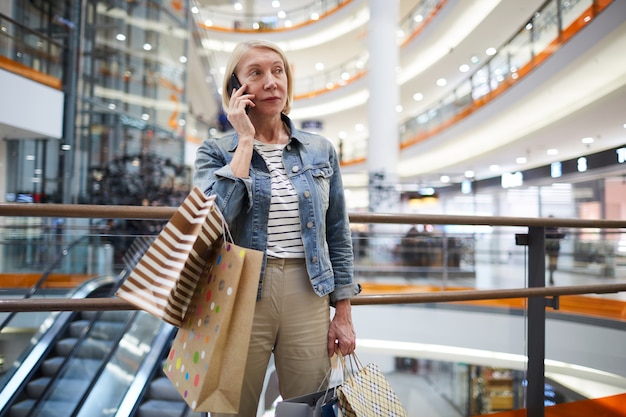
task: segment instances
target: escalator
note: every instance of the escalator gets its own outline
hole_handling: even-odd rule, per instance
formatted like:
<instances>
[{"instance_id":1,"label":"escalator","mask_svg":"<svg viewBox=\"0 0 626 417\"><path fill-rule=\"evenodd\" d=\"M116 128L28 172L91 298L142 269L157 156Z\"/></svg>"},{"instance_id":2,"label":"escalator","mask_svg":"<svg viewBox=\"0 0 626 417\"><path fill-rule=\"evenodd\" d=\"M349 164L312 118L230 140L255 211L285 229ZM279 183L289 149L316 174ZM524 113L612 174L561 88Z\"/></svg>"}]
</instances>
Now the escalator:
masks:
<instances>
[{"instance_id":1,"label":"escalator","mask_svg":"<svg viewBox=\"0 0 626 417\"><path fill-rule=\"evenodd\" d=\"M0 381L0 417L67 417L71 416L92 417L103 416L184 417L198 414L190 411L170 382L162 373L162 364L168 352L175 333L175 328L142 311L115 311L93 312L53 312L44 322L30 345ZM73 298L109 296L115 284L114 278L95 278L74 292Z\"/></svg>"}]
</instances>

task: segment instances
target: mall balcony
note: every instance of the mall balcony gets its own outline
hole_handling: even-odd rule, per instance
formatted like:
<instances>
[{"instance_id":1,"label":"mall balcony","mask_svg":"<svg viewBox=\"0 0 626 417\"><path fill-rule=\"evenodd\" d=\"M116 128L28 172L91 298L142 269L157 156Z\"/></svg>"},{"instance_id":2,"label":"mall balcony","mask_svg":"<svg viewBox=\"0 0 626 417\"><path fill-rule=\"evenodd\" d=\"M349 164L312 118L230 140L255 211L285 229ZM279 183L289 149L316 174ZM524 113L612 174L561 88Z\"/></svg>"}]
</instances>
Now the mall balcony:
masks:
<instances>
[{"instance_id":1,"label":"mall balcony","mask_svg":"<svg viewBox=\"0 0 626 417\"><path fill-rule=\"evenodd\" d=\"M353 317L358 336L357 349L361 361L378 363L410 414L449 417L494 414L501 416L560 416L583 415L624 416L626 393L626 242L625 221L367 213L350 214L354 235L356 277L364 291L353 300ZM176 416L199 415L190 411L161 369L177 329L115 296L114 291L129 273L176 208L43 204L0 204L0 266L2 275L0 352L3 360L0 402L0 415L13 416L131 416ZM547 284L550 263L545 250L557 227L560 250L553 285ZM267 388L257 416L271 416L278 400ZM450 232L462 225L465 232Z\"/></svg>"}]
</instances>

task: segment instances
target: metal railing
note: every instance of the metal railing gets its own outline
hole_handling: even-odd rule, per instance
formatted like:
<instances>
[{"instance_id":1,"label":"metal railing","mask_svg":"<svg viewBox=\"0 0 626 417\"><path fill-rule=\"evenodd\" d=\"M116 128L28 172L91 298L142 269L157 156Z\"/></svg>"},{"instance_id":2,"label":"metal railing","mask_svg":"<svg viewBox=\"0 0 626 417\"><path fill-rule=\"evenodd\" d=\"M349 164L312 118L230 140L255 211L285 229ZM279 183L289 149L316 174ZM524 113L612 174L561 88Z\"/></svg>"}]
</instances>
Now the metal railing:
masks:
<instances>
[{"instance_id":1,"label":"metal railing","mask_svg":"<svg viewBox=\"0 0 626 417\"><path fill-rule=\"evenodd\" d=\"M626 291L626 283L545 287L545 240L546 228L555 227L568 228L615 229L619 230L626 229L626 220L598 220L510 217L435 215L420 215L385 213L350 213L350 223L377 224L420 224L443 225L507 226L526 228L528 233L516 233L516 245L528 246L528 288L480 290L462 290L428 293L374 294L359 295L351 301L355 305L409 304L516 298L528 299L526 323L528 329L527 340L527 353L528 361L527 372L526 405L529 416L544 416L545 343L546 307L558 308L560 296L578 294L606 294ZM167 220L172 216L176 207L134 207L126 206L0 204L0 216L37 217L154 219ZM123 300L115 298L89 299L46 298L42 299L0 299L0 312L114 310L132 310L137 309Z\"/></svg>"}]
</instances>

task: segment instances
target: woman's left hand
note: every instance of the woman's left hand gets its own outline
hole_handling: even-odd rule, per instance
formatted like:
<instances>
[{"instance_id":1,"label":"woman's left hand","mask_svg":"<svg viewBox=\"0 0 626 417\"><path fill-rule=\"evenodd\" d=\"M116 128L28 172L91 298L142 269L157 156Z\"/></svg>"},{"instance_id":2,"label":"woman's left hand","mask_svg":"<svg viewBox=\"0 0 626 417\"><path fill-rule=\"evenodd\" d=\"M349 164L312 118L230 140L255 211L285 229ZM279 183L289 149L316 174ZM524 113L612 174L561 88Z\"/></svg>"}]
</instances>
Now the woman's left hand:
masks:
<instances>
[{"instance_id":1,"label":"woman's left hand","mask_svg":"<svg viewBox=\"0 0 626 417\"><path fill-rule=\"evenodd\" d=\"M336 302L335 309L335 314L330 324L328 336L328 352L330 358L339 351L344 356L353 353L356 347L356 336L351 317L351 307L350 300L340 300Z\"/></svg>"}]
</instances>

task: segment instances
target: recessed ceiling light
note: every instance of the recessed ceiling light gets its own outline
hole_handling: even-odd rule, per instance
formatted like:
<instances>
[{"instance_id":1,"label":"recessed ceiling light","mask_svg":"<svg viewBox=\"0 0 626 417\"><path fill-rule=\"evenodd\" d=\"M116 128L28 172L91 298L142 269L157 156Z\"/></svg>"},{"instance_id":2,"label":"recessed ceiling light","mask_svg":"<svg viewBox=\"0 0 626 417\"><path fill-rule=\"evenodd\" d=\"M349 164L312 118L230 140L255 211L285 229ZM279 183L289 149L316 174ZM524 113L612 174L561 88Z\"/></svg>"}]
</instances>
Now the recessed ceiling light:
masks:
<instances>
[{"instance_id":1,"label":"recessed ceiling light","mask_svg":"<svg viewBox=\"0 0 626 417\"><path fill-rule=\"evenodd\" d=\"M283 19L286 17L286 12L282 10L277 13L278 18Z\"/></svg>"},{"instance_id":2,"label":"recessed ceiling light","mask_svg":"<svg viewBox=\"0 0 626 417\"><path fill-rule=\"evenodd\" d=\"M520 157L516 158L516 163L519 164L525 164L527 162L527 158L525 157Z\"/></svg>"},{"instance_id":3,"label":"recessed ceiling light","mask_svg":"<svg viewBox=\"0 0 626 417\"><path fill-rule=\"evenodd\" d=\"M439 78L436 82L437 85L441 87L445 86L447 84L447 80L444 78Z\"/></svg>"},{"instance_id":4,"label":"recessed ceiling light","mask_svg":"<svg viewBox=\"0 0 626 417\"><path fill-rule=\"evenodd\" d=\"M582 140L581 140L583 144L590 144L594 142L594 138L592 137L584 137L586 138L582 138Z\"/></svg>"},{"instance_id":5,"label":"recessed ceiling light","mask_svg":"<svg viewBox=\"0 0 626 417\"><path fill-rule=\"evenodd\" d=\"M547 155L557 155L558 153L558 149L552 148L553 149L549 149L546 151Z\"/></svg>"},{"instance_id":6,"label":"recessed ceiling light","mask_svg":"<svg viewBox=\"0 0 626 417\"><path fill-rule=\"evenodd\" d=\"M464 174L466 178L473 178L475 176L475 172L471 170L466 170Z\"/></svg>"},{"instance_id":7,"label":"recessed ceiling light","mask_svg":"<svg viewBox=\"0 0 626 417\"><path fill-rule=\"evenodd\" d=\"M403 106L401 105L397 105L395 108L396 112L401 113L403 110Z\"/></svg>"},{"instance_id":8,"label":"recessed ceiling light","mask_svg":"<svg viewBox=\"0 0 626 417\"><path fill-rule=\"evenodd\" d=\"M469 65L465 64L463 64L459 67L459 71L463 73L464 73L468 72L470 68Z\"/></svg>"},{"instance_id":9,"label":"recessed ceiling light","mask_svg":"<svg viewBox=\"0 0 626 417\"><path fill-rule=\"evenodd\" d=\"M495 172L501 171L500 170L500 166L496 164L493 164L489 166L490 171Z\"/></svg>"},{"instance_id":10,"label":"recessed ceiling light","mask_svg":"<svg viewBox=\"0 0 626 417\"><path fill-rule=\"evenodd\" d=\"M496 48L490 47L485 52L488 56L492 56L496 54L497 52Z\"/></svg>"},{"instance_id":11,"label":"recessed ceiling light","mask_svg":"<svg viewBox=\"0 0 626 417\"><path fill-rule=\"evenodd\" d=\"M120 33L119 32L116 36L116 38L118 41L122 41L126 40L126 36L124 34Z\"/></svg>"},{"instance_id":12,"label":"recessed ceiling light","mask_svg":"<svg viewBox=\"0 0 626 417\"><path fill-rule=\"evenodd\" d=\"M272 3L272 7L275 8L279 8L280 6L280 1L276 0L273 0Z\"/></svg>"},{"instance_id":13,"label":"recessed ceiling light","mask_svg":"<svg viewBox=\"0 0 626 417\"><path fill-rule=\"evenodd\" d=\"M419 101L423 100L423 94L421 93L415 93L413 96L413 100L415 101Z\"/></svg>"},{"instance_id":14,"label":"recessed ceiling light","mask_svg":"<svg viewBox=\"0 0 626 417\"><path fill-rule=\"evenodd\" d=\"M450 177L446 175L442 175L440 178L440 182L445 183L449 183L450 181Z\"/></svg>"},{"instance_id":15,"label":"recessed ceiling light","mask_svg":"<svg viewBox=\"0 0 626 417\"><path fill-rule=\"evenodd\" d=\"M355 125L355 130L358 131L363 131L364 129L364 125L360 123L359 123Z\"/></svg>"},{"instance_id":16,"label":"recessed ceiling light","mask_svg":"<svg viewBox=\"0 0 626 417\"><path fill-rule=\"evenodd\" d=\"M237 2L233 4L234 8L234 9L239 11L243 9L243 7L241 3L239 2Z\"/></svg>"}]
</instances>

